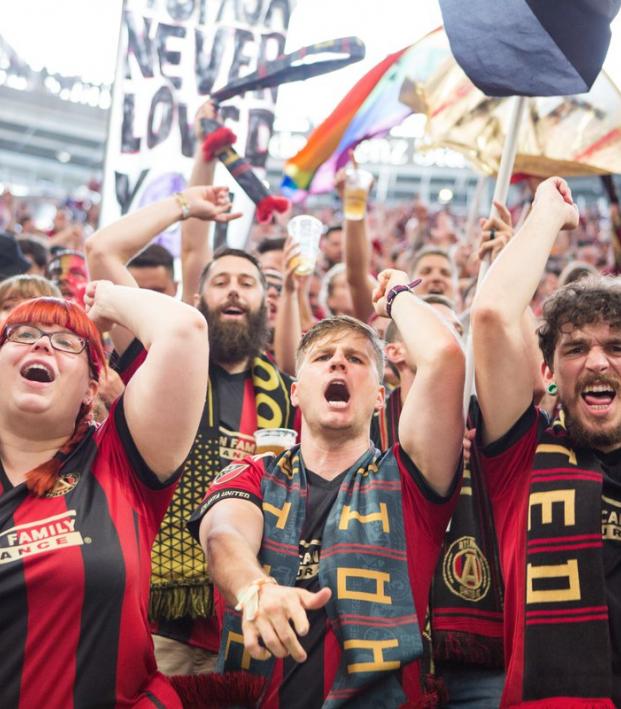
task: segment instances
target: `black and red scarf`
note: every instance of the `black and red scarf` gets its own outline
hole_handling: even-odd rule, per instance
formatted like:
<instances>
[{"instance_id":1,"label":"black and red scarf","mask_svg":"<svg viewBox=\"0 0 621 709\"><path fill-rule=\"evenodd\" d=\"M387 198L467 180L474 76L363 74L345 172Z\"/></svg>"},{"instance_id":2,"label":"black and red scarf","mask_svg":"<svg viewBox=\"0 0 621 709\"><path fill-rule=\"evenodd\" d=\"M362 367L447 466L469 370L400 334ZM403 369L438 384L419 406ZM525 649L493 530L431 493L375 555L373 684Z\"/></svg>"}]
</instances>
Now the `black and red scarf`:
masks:
<instances>
[{"instance_id":1,"label":"black and red scarf","mask_svg":"<svg viewBox=\"0 0 621 709\"><path fill-rule=\"evenodd\" d=\"M497 543L491 507L484 483L477 453L473 448L470 463L464 468L463 483L459 500L447 531L434 577L430 596L431 638L434 660L501 669L504 665L503 638L503 589ZM378 417L379 433L382 450L392 446L398 439L398 427L402 404L400 386L392 391ZM474 398L469 413L469 428L476 428L480 414Z\"/></svg>"},{"instance_id":2,"label":"black and red scarf","mask_svg":"<svg viewBox=\"0 0 621 709\"><path fill-rule=\"evenodd\" d=\"M558 420L540 434L533 464L525 522L526 548L523 591L524 613L523 647L513 647L512 663L523 657L523 667L511 675L522 681L521 696L523 704L550 707L550 700L562 701L563 708L583 707L613 709L612 694L611 655L601 529L601 502L603 474L599 461L590 449L574 448L566 430Z\"/></svg>"},{"instance_id":3,"label":"black and red scarf","mask_svg":"<svg viewBox=\"0 0 621 709\"><path fill-rule=\"evenodd\" d=\"M433 656L435 660L500 669L504 667L503 634L503 603L504 589L491 507L477 453L473 445L469 463L465 468L460 498L446 533L431 589L430 604Z\"/></svg>"}]
</instances>

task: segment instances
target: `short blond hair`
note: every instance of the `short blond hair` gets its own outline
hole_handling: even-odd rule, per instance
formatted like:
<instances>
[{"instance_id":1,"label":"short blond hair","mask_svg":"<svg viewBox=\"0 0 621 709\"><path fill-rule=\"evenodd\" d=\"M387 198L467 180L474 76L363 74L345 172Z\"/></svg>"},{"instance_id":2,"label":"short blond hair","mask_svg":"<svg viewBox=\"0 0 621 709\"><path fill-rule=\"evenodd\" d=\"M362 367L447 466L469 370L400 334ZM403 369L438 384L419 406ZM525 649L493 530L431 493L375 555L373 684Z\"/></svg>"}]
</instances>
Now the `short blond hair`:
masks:
<instances>
[{"instance_id":1,"label":"short blond hair","mask_svg":"<svg viewBox=\"0 0 621 709\"><path fill-rule=\"evenodd\" d=\"M360 335L368 341L372 348L379 381L383 380L384 366L384 358L382 342L376 332L369 326L357 319L346 315L339 315L330 317L319 321L304 334L301 340L296 353L296 373L299 371L304 358L311 346L321 340L342 335L348 333Z\"/></svg>"}]
</instances>

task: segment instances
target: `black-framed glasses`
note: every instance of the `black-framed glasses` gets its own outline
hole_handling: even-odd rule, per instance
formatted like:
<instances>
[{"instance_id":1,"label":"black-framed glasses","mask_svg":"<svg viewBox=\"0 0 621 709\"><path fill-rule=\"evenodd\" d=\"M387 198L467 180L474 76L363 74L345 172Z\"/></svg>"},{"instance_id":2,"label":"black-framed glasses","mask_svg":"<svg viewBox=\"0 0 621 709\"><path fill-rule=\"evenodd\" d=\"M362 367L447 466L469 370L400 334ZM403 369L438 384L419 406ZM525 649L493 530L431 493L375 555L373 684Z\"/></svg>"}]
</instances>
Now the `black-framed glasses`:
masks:
<instances>
[{"instance_id":1,"label":"black-framed glasses","mask_svg":"<svg viewBox=\"0 0 621 709\"><path fill-rule=\"evenodd\" d=\"M16 324L7 327L6 334L7 341L20 344L31 345L37 342L43 337L48 337L52 348L58 351L79 355L86 347L87 340L70 331L60 331L48 333L33 325L27 324Z\"/></svg>"}]
</instances>

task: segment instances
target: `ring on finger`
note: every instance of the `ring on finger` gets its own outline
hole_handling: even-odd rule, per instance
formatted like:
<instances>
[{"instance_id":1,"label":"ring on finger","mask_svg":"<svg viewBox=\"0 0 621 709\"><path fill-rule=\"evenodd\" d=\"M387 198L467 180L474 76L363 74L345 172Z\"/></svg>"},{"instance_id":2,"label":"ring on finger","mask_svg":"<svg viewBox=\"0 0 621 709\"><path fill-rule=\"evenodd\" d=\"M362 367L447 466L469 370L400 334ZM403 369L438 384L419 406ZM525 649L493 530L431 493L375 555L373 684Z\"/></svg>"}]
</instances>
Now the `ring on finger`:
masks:
<instances>
[{"instance_id":1,"label":"ring on finger","mask_svg":"<svg viewBox=\"0 0 621 709\"><path fill-rule=\"evenodd\" d=\"M494 240L496 236L496 230L493 226L490 230L490 240Z\"/></svg>"}]
</instances>

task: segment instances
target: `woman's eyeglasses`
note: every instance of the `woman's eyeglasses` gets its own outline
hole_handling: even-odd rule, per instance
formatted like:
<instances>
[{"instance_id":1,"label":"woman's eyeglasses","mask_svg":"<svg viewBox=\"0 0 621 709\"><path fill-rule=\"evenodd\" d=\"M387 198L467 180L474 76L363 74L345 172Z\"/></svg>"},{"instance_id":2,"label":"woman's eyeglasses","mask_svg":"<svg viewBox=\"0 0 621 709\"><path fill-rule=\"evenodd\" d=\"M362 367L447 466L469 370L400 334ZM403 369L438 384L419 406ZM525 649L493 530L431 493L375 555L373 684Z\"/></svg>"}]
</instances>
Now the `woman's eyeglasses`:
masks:
<instances>
[{"instance_id":1,"label":"woman's eyeglasses","mask_svg":"<svg viewBox=\"0 0 621 709\"><path fill-rule=\"evenodd\" d=\"M6 339L10 342L27 345L31 345L37 342L43 337L48 337L52 348L58 351L74 354L79 354L86 348L87 340L70 331L60 331L49 333L43 331L37 327L29 324L17 324L7 327L7 331Z\"/></svg>"}]
</instances>

